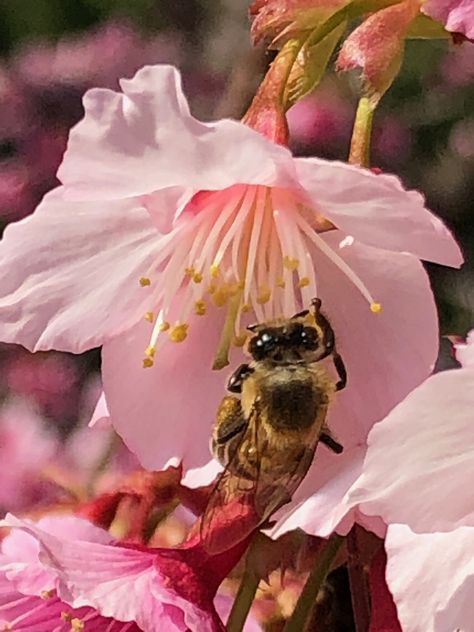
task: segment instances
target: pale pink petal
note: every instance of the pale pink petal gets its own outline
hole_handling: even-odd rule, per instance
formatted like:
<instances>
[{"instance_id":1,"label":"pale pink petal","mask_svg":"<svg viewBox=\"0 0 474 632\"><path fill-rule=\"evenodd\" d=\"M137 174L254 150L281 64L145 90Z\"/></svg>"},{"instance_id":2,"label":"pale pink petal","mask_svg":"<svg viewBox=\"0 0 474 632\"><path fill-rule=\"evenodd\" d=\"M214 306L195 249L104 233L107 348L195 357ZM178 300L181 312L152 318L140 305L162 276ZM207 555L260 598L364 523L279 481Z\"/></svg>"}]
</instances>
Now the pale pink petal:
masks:
<instances>
[{"instance_id":1,"label":"pale pink petal","mask_svg":"<svg viewBox=\"0 0 474 632\"><path fill-rule=\"evenodd\" d=\"M33 215L7 228L0 247L0 274L2 278L0 297L0 315L3 341L20 343L31 350L54 349L77 352L96 346L139 320L148 309L146 292L140 287L139 279L146 272L156 253L158 234L152 224L147 212L128 201L95 204L64 202L61 187L48 194Z\"/></svg>"},{"instance_id":2,"label":"pale pink petal","mask_svg":"<svg viewBox=\"0 0 474 632\"><path fill-rule=\"evenodd\" d=\"M391 525L388 529L385 545L388 558L386 576L389 589L393 595L403 632L438 632L471 631L474 619L474 602L472 597L474 589L474 528L464 527L448 533L416 534L404 525Z\"/></svg>"},{"instance_id":3,"label":"pale pink petal","mask_svg":"<svg viewBox=\"0 0 474 632\"><path fill-rule=\"evenodd\" d=\"M461 525L474 526L474 500L468 483L474 475L474 448L473 425L474 397L474 370L465 368L447 371L432 376L416 389L381 422L375 425L368 438L369 447L361 476L354 486L351 496L352 502L359 502L361 511L367 514L379 515L388 523L405 523L415 530L428 532L449 530Z\"/></svg>"},{"instance_id":4,"label":"pale pink petal","mask_svg":"<svg viewBox=\"0 0 474 632\"><path fill-rule=\"evenodd\" d=\"M461 33L470 39L474 39L474 3L470 0L427 0L423 6L423 11L435 19L444 23L447 30L456 33Z\"/></svg>"},{"instance_id":5,"label":"pale pink petal","mask_svg":"<svg viewBox=\"0 0 474 632\"><path fill-rule=\"evenodd\" d=\"M366 244L390 250L409 252L422 259L457 267L462 263L462 254L451 234L439 219L426 209L424 197L418 192L405 190L397 176L382 174L375 174L369 170L340 162L331 162L315 158L300 158L295 160L299 180L302 186L306 189L315 208L342 230L356 239Z\"/></svg>"},{"instance_id":6,"label":"pale pink petal","mask_svg":"<svg viewBox=\"0 0 474 632\"><path fill-rule=\"evenodd\" d=\"M42 564L39 558L40 546L37 540L27 532L16 529L10 532L3 540L1 545L0 566L16 590L24 594L33 595L40 595L42 591L47 591L55 587L56 579L56 574ZM112 538L109 533L78 517L57 515L41 517L36 526L52 534L72 541L76 540L106 544L112 543ZM5 520L9 526L14 517L9 514Z\"/></svg>"},{"instance_id":7,"label":"pale pink petal","mask_svg":"<svg viewBox=\"0 0 474 632\"><path fill-rule=\"evenodd\" d=\"M232 371L212 371L211 368L222 327L224 314L213 307L205 317L191 317L188 338L182 343L167 342L157 353L154 366L145 370L142 366L143 352L148 343L150 325L145 322L119 338L104 345L102 352L102 368L104 388L107 394L107 401L113 425L131 451L135 453L144 467L151 469L161 469L172 464L177 465L182 459L185 470L208 463L210 458L209 443L210 431L218 404L224 394L227 377ZM235 355L235 366L243 359L239 350Z\"/></svg>"},{"instance_id":8,"label":"pale pink petal","mask_svg":"<svg viewBox=\"0 0 474 632\"><path fill-rule=\"evenodd\" d=\"M460 364L464 367L474 368L474 330L471 330L468 334L465 343L460 343L455 345L456 358Z\"/></svg>"},{"instance_id":9,"label":"pale pink petal","mask_svg":"<svg viewBox=\"0 0 474 632\"><path fill-rule=\"evenodd\" d=\"M364 445L367 434L374 423L382 418L417 385L431 373L436 360L438 343L438 327L436 310L428 277L421 263L413 255L379 250L354 243L338 251L340 255L365 282L374 297L383 306L380 313L372 313L365 300L351 282L341 275L338 269L318 251L314 252L319 296L322 300L322 308L333 326L337 340L337 347L346 365L348 376L347 387L336 395L328 413L328 424L345 448ZM338 230L324 235L326 242L336 248L343 237ZM338 455L330 455L336 460Z\"/></svg>"},{"instance_id":10,"label":"pale pink petal","mask_svg":"<svg viewBox=\"0 0 474 632\"><path fill-rule=\"evenodd\" d=\"M289 172L293 170L291 155L288 150L269 141L253 130L238 122L227 120L205 124L191 117L182 89L178 71L170 65L144 66L131 80L121 80L122 94L106 89L92 89L84 96L85 117L71 132L67 151L58 175L71 199L91 200L124 198L146 194L172 187L187 189L223 189L238 182L247 183L273 184L277 178L283 178L280 184L287 184L282 166Z\"/></svg>"},{"instance_id":11,"label":"pale pink petal","mask_svg":"<svg viewBox=\"0 0 474 632\"><path fill-rule=\"evenodd\" d=\"M103 393L102 391L98 400L92 416L88 424L91 429L97 424L100 428L106 427L110 425L110 415L108 409L104 391Z\"/></svg>"}]
</instances>

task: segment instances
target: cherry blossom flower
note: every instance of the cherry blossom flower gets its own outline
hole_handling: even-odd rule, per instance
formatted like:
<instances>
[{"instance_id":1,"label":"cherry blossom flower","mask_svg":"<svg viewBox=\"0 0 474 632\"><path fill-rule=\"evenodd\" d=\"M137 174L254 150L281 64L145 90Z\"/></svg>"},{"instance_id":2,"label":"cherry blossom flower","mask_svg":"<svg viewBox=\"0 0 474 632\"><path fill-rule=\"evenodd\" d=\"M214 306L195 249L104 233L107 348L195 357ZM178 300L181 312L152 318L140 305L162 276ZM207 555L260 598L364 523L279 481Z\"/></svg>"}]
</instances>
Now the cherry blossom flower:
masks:
<instances>
[{"instance_id":1,"label":"cherry blossom flower","mask_svg":"<svg viewBox=\"0 0 474 632\"><path fill-rule=\"evenodd\" d=\"M470 39L474 39L474 5L471 0L426 0L422 9L426 14L445 24L446 30L456 33L461 33Z\"/></svg>"},{"instance_id":2,"label":"cherry blossom flower","mask_svg":"<svg viewBox=\"0 0 474 632\"><path fill-rule=\"evenodd\" d=\"M348 494L348 503L359 503L359 510L367 514L381 516L388 526L385 544L388 559L386 573L387 584L393 596L403 632L445 632L449 630L470 630L473 620L472 587L474 544L474 505L470 488L466 483L474 468L474 442L472 436L472 422L474 406L474 329L463 344L456 344L456 356L462 367L433 375L417 388L369 433L367 454L360 476Z\"/></svg>"},{"instance_id":3,"label":"cherry blossom flower","mask_svg":"<svg viewBox=\"0 0 474 632\"><path fill-rule=\"evenodd\" d=\"M422 195L404 190L398 178L345 164L313 158L293 158L288 149L276 144L239 122L225 120L203 124L191 116L175 69L167 66L144 67L130 80L121 80L122 94L103 89L90 90L84 98L85 118L71 132L68 148L58 176L63 185L46 196L32 217L7 228L0 250L0 266L4 280L0 302L3 337L36 350L54 348L76 352L102 344L102 373L106 402L115 427L146 468L157 469L181 462L191 478L209 460L208 441L210 427L226 378L210 368L225 364L231 343L242 344L246 323L295 313L319 295L336 332L351 381L332 407L329 421L348 452L345 458L320 454L328 468L319 466L327 483L334 471L356 472L368 429L432 371L437 345L436 313L431 290L419 258L457 266L461 263L460 251L444 225L424 207ZM233 363L243 359L238 346L233 352Z\"/></svg>"},{"instance_id":4,"label":"cherry blossom flower","mask_svg":"<svg viewBox=\"0 0 474 632\"><path fill-rule=\"evenodd\" d=\"M63 630L63 621L69 622L70 630L92 629L105 630L108 624L113 631L134 631L153 632L159 627L166 630L215 632L225 630L212 603L219 584L239 558L244 549L212 559L193 545L180 549L152 549L118 543L105 531L80 518L69 516L46 517L35 523L8 515L1 525L15 528L4 540L0 557L0 617L15 630L43 630L47 628L34 628L32 623L55 623L58 627L49 627L48 630ZM22 628L26 620L31 627ZM221 602L220 607L224 612L227 608Z\"/></svg>"}]
</instances>

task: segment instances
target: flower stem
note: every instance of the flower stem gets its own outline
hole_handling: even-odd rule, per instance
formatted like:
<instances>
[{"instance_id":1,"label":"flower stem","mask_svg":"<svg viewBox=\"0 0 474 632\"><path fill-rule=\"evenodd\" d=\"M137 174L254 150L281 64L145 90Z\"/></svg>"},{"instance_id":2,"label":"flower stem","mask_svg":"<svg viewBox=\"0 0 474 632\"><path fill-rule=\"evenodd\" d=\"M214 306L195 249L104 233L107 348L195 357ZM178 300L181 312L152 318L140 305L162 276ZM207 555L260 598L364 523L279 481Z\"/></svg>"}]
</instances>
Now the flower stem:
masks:
<instances>
[{"instance_id":1,"label":"flower stem","mask_svg":"<svg viewBox=\"0 0 474 632\"><path fill-rule=\"evenodd\" d=\"M359 101L354 124L350 147L349 162L352 164L368 167L370 163L370 146L373 117L376 106L375 101L366 97L361 97Z\"/></svg>"},{"instance_id":2,"label":"flower stem","mask_svg":"<svg viewBox=\"0 0 474 632\"><path fill-rule=\"evenodd\" d=\"M333 535L324 548L321 554L319 555L315 565L308 578L296 605L294 611L284 627L284 632L303 632L306 622L314 607L318 593L322 587L333 562L343 542L343 538L337 535Z\"/></svg>"},{"instance_id":3,"label":"flower stem","mask_svg":"<svg viewBox=\"0 0 474 632\"><path fill-rule=\"evenodd\" d=\"M356 632L368 632L370 621L370 608L367 579L365 572L360 559L360 555L358 539L358 528L355 524L346 539L346 543L348 555L348 570L354 619Z\"/></svg>"},{"instance_id":4,"label":"flower stem","mask_svg":"<svg viewBox=\"0 0 474 632\"><path fill-rule=\"evenodd\" d=\"M241 632L243 628L251 607L260 581L252 568L247 567L244 573L226 625L227 632Z\"/></svg>"}]
</instances>

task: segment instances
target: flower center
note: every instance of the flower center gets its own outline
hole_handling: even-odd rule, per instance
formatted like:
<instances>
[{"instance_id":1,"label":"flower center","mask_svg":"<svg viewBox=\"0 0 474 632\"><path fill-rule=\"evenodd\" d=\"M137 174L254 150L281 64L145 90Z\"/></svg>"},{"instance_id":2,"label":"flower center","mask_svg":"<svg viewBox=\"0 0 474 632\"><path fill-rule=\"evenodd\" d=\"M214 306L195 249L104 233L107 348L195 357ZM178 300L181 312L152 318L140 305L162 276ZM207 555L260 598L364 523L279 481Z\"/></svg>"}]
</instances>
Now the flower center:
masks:
<instances>
[{"instance_id":1,"label":"flower center","mask_svg":"<svg viewBox=\"0 0 474 632\"><path fill-rule=\"evenodd\" d=\"M373 312L379 312L382 306L375 302L366 286L350 267L327 243L318 233L334 227L326 220L300 202L293 192L284 189L253 185L236 185L221 191L200 193L192 199L177 221L175 227L166 237L152 268L139 282L150 294L152 309L144 316L153 326L149 344L145 352L144 367L153 367L155 354L167 335L172 342L181 342L187 337L190 315L204 316L210 304L228 309L214 368L221 368L228 363L228 352L231 344L242 346L247 338L241 323L244 313L253 310L259 323L292 315L318 295L315 268L312 252L317 248L334 263L351 281L367 300ZM179 319L171 323L170 313L179 313ZM351 242L347 237L345 246Z\"/></svg>"}]
</instances>

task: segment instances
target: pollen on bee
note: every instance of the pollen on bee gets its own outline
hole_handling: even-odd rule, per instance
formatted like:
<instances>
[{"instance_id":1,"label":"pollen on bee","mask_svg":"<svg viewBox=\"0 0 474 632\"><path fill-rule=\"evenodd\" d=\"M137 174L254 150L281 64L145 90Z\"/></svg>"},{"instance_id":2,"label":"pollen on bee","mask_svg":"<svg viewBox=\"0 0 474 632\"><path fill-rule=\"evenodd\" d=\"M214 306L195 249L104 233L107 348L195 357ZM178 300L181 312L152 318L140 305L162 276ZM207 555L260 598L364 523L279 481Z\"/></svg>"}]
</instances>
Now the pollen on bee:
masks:
<instances>
[{"instance_id":1,"label":"pollen on bee","mask_svg":"<svg viewBox=\"0 0 474 632\"><path fill-rule=\"evenodd\" d=\"M310 283L310 281L309 277L308 277L304 276L306 277L301 277L299 280L298 285L300 288L307 287Z\"/></svg>"},{"instance_id":2,"label":"pollen on bee","mask_svg":"<svg viewBox=\"0 0 474 632\"><path fill-rule=\"evenodd\" d=\"M199 300L197 301L196 301L194 306L194 310L197 315L205 315L207 309L206 304L203 300Z\"/></svg>"},{"instance_id":3,"label":"pollen on bee","mask_svg":"<svg viewBox=\"0 0 474 632\"><path fill-rule=\"evenodd\" d=\"M212 264L210 267L210 273L213 278L217 278L218 277L220 272L220 268L219 265L215 264Z\"/></svg>"},{"instance_id":4,"label":"pollen on bee","mask_svg":"<svg viewBox=\"0 0 474 632\"><path fill-rule=\"evenodd\" d=\"M150 278L146 277L141 277L139 280L140 285L143 287L149 286L151 285L151 281Z\"/></svg>"},{"instance_id":5,"label":"pollen on bee","mask_svg":"<svg viewBox=\"0 0 474 632\"><path fill-rule=\"evenodd\" d=\"M270 288L266 287L261 287L258 294L256 300L258 304L264 304L268 302L270 300L271 296L271 292Z\"/></svg>"},{"instance_id":6,"label":"pollen on bee","mask_svg":"<svg viewBox=\"0 0 474 632\"><path fill-rule=\"evenodd\" d=\"M377 302L374 302L370 304L370 310L374 313L380 313L382 310L382 304Z\"/></svg>"},{"instance_id":7,"label":"pollen on bee","mask_svg":"<svg viewBox=\"0 0 474 632\"><path fill-rule=\"evenodd\" d=\"M186 339L189 326L187 323L180 323L182 324L177 324L172 327L169 332L169 337L172 342L181 342Z\"/></svg>"},{"instance_id":8,"label":"pollen on bee","mask_svg":"<svg viewBox=\"0 0 474 632\"><path fill-rule=\"evenodd\" d=\"M154 363L154 360L150 357L145 357L143 360L143 365L142 363L143 368L149 368L153 367Z\"/></svg>"},{"instance_id":9,"label":"pollen on bee","mask_svg":"<svg viewBox=\"0 0 474 632\"><path fill-rule=\"evenodd\" d=\"M160 332L164 332L170 329L170 323L167 321L163 321L159 326L159 330Z\"/></svg>"},{"instance_id":10,"label":"pollen on bee","mask_svg":"<svg viewBox=\"0 0 474 632\"><path fill-rule=\"evenodd\" d=\"M150 311L146 312L144 317L147 322L153 323L155 318L154 312Z\"/></svg>"},{"instance_id":11,"label":"pollen on bee","mask_svg":"<svg viewBox=\"0 0 474 632\"><path fill-rule=\"evenodd\" d=\"M296 271L299 265L299 260L290 256L284 256L283 259L283 263L284 267L291 271Z\"/></svg>"}]
</instances>

